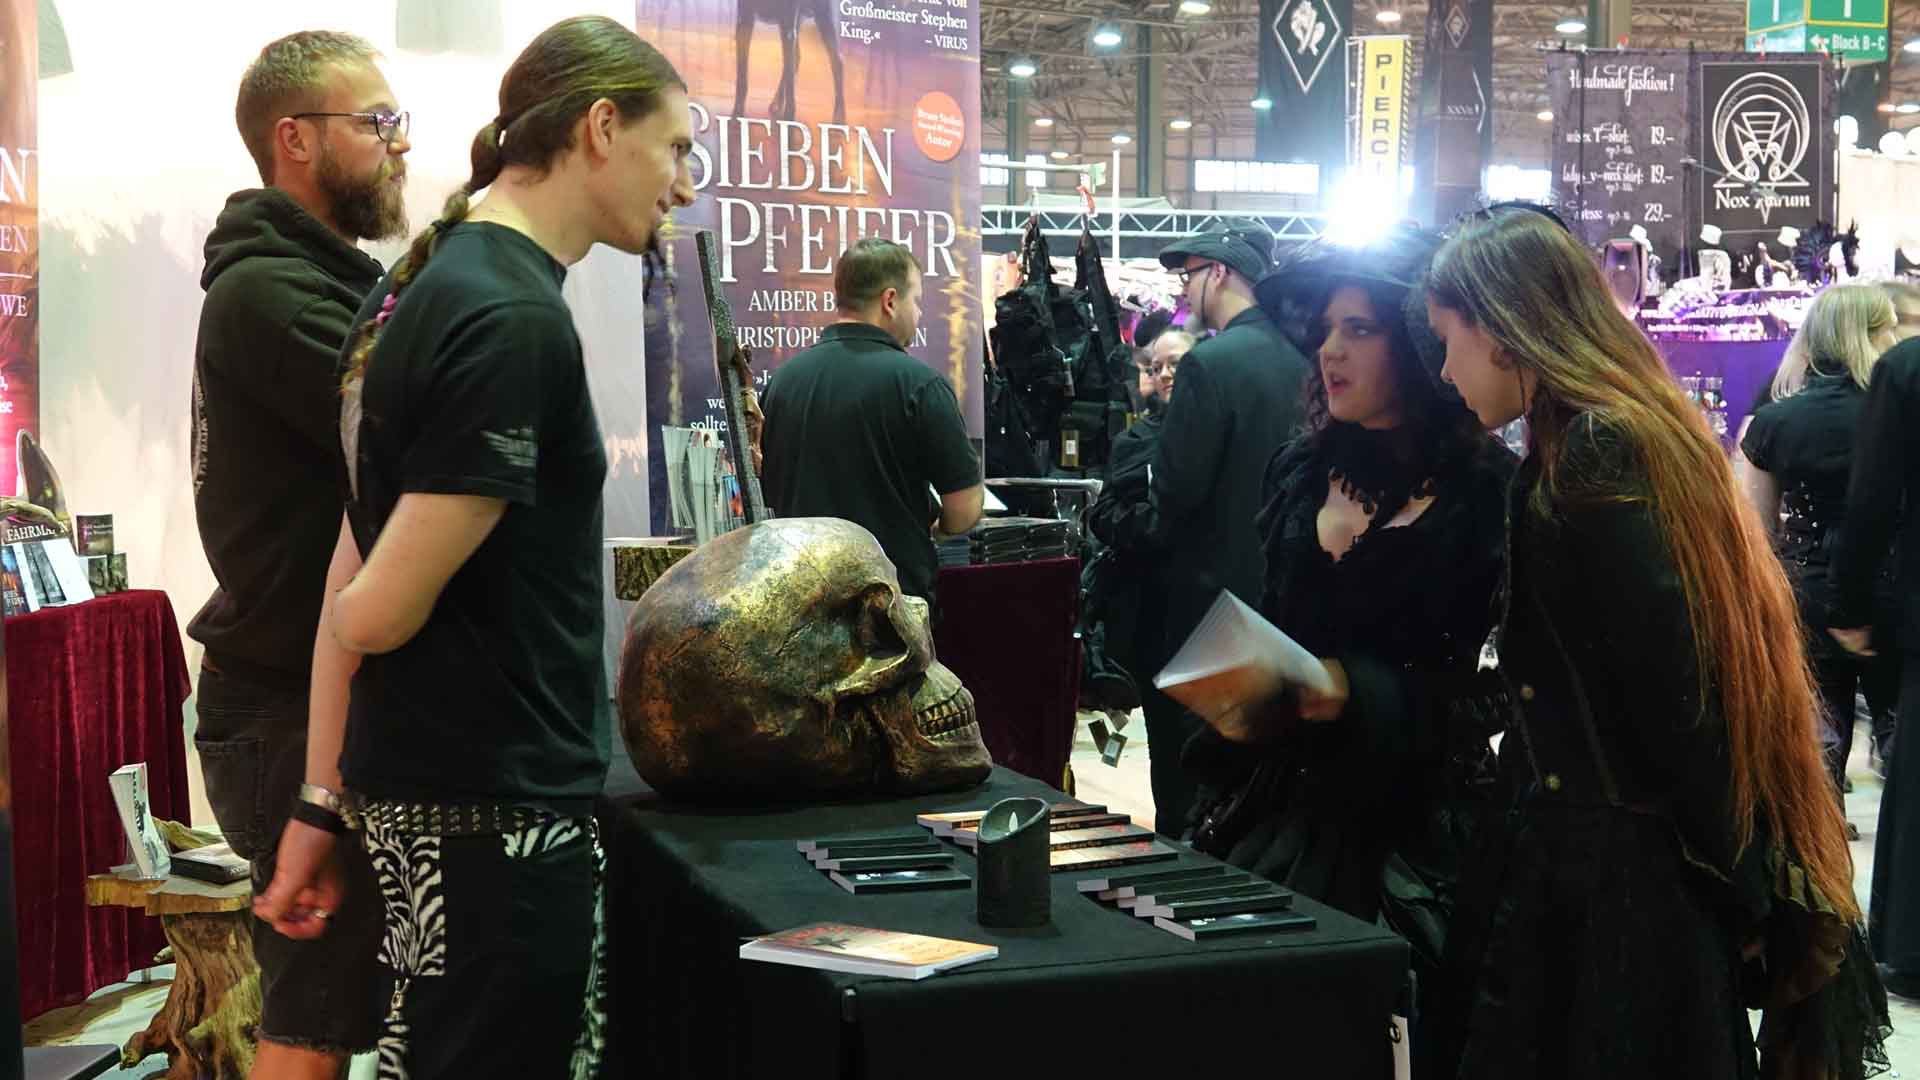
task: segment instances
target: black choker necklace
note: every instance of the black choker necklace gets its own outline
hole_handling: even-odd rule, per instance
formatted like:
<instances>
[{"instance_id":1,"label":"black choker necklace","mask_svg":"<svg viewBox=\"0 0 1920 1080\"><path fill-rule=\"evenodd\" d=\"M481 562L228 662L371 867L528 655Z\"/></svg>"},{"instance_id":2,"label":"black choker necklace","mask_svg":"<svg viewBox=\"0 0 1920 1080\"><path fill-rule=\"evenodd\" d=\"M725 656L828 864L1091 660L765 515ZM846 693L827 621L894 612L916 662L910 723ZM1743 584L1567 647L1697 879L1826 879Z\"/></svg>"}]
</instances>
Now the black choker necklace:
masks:
<instances>
[{"instance_id":1,"label":"black choker necklace","mask_svg":"<svg viewBox=\"0 0 1920 1080\"><path fill-rule=\"evenodd\" d=\"M1421 446L1422 440L1403 428L1378 431L1338 422L1326 431L1325 457L1329 465L1329 478L1350 498L1356 501L1373 522L1392 520L1411 500L1433 496L1438 461Z\"/></svg>"}]
</instances>

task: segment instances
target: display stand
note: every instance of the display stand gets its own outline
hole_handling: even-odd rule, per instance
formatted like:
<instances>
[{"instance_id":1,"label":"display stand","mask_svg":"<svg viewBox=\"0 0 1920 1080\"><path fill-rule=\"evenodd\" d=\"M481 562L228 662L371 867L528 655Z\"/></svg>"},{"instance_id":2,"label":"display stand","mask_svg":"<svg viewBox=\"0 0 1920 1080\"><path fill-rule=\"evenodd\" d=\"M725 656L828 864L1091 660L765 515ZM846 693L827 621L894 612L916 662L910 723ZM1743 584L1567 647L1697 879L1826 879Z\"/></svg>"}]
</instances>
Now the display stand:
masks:
<instances>
[{"instance_id":1,"label":"display stand","mask_svg":"<svg viewBox=\"0 0 1920 1080\"><path fill-rule=\"evenodd\" d=\"M178 877L149 881L104 874L87 878L86 901L92 907L116 906L136 909L159 918L177 968L166 1001L147 1029L133 1036L120 1054L120 1065L130 1068L157 1051L170 1057L166 1080L242 1080L251 1068L254 1054L252 1033L259 1023L261 1007L259 976L252 949L251 886L245 882L221 886Z\"/></svg>"}]
</instances>

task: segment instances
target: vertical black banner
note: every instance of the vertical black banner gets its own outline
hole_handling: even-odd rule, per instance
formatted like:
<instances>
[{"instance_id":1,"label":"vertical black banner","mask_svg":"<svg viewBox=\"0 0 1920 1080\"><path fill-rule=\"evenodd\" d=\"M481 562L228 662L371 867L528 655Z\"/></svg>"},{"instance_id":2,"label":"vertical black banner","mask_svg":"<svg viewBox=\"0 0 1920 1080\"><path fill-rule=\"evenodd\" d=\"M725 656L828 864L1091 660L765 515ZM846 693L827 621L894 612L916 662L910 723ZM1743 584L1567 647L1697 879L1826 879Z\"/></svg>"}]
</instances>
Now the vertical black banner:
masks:
<instances>
[{"instance_id":1,"label":"vertical black banner","mask_svg":"<svg viewBox=\"0 0 1920 1080\"><path fill-rule=\"evenodd\" d=\"M1552 53L1547 58L1549 98L1554 115L1552 145L1553 200L1576 232L1589 246L1628 236L1635 226L1643 227L1655 252L1670 265L1687 240L1685 159L1688 152L1689 79L1690 55L1684 51L1605 51Z\"/></svg>"},{"instance_id":2,"label":"vertical black banner","mask_svg":"<svg viewBox=\"0 0 1920 1080\"><path fill-rule=\"evenodd\" d=\"M1320 165L1323 194L1339 179L1346 166L1347 45L1352 26L1352 0L1260 0L1260 90L1273 104L1257 121L1256 154L1262 161L1310 161Z\"/></svg>"},{"instance_id":3,"label":"vertical black banner","mask_svg":"<svg viewBox=\"0 0 1920 1080\"><path fill-rule=\"evenodd\" d=\"M1484 170L1491 159L1494 125L1491 100L1493 0L1436 0L1430 5L1425 36L1425 55L1416 139L1417 208L1422 220L1439 225L1472 208L1481 189Z\"/></svg>"},{"instance_id":4,"label":"vertical black banner","mask_svg":"<svg viewBox=\"0 0 1920 1080\"><path fill-rule=\"evenodd\" d=\"M1729 251L1771 240L1786 225L1803 230L1833 216L1834 177L1832 165L1835 95L1824 57L1791 58L1702 55L1697 61L1694 136L1695 156L1703 166L1695 182L1701 223L1719 226ZM1776 259L1789 254L1774 250Z\"/></svg>"}]
</instances>

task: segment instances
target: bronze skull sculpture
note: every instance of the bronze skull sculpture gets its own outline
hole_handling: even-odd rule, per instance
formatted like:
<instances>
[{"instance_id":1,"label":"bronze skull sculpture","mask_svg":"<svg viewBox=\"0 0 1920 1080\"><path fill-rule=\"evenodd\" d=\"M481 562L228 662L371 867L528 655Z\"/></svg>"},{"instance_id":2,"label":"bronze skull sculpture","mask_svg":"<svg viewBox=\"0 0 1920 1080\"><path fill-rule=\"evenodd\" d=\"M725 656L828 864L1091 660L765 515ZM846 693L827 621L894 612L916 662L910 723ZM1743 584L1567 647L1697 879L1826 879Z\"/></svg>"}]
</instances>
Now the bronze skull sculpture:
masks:
<instances>
[{"instance_id":1,"label":"bronze skull sculpture","mask_svg":"<svg viewBox=\"0 0 1920 1080\"><path fill-rule=\"evenodd\" d=\"M702 802L797 801L927 793L968 788L987 777L992 763L979 731L971 696L953 673L935 661L926 604L900 592L895 572L872 533L850 522L825 517L770 520L714 538L663 574L635 604L624 641L618 692L621 727L636 769L651 786L671 798Z\"/></svg>"}]
</instances>

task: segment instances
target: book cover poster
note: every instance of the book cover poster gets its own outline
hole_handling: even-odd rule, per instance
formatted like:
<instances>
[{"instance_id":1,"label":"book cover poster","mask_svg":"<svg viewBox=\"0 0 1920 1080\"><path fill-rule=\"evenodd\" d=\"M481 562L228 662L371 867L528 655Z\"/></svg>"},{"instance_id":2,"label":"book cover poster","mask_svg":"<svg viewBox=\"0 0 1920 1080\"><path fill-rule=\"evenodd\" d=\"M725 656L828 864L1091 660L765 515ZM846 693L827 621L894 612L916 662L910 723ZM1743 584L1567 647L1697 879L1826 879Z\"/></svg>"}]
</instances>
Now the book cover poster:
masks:
<instances>
[{"instance_id":1,"label":"book cover poster","mask_svg":"<svg viewBox=\"0 0 1920 1080\"><path fill-rule=\"evenodd\" d=\"M983 308L975 282L979 262L980 20L976 0L636 0L635 30L664 53L691 87L696 205L677 212L668 254L676 281L669 316L669 362L649 351L649 401L665 404L665 415L651 417L654 440L661 424L725 430L725 418L693 240L696 228L718 234L722 281L741 343L750 349L757 382L811 344L836 320L832 277L839 253L866 235L907 245L924 267L921 329L909 352L952 383L972 434L983 432ZM652 383L669 382L658 396Z\"/></svg>"},{"instance_id":2,"label":"book cover poster","mask_svg":"<svg viewBox=\"0 0 1920 1080\"><path fill-rule=\"evenodd\" d=\"M0 147L0 494L23 494L16 451L20 432L39 433L38 193L37 112L38 40L35 0L0 0Z\"/></svg>"}]
</instances>

